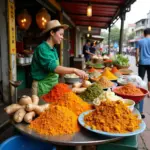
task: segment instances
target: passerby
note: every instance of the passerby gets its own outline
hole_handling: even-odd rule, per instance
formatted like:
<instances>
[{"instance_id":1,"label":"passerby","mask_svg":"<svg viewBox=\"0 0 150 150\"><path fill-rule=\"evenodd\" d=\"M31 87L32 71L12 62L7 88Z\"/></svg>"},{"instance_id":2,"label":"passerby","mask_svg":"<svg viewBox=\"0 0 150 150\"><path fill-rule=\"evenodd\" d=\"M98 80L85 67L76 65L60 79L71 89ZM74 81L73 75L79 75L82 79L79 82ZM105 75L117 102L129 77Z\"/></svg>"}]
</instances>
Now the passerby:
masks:
<instances>
[{"instance_id":1,"label":"passerby","mask_svg":"<svg viewBox=\"0 0 150 150\"><path fill-rule=\"evenodd\" d=\"M96 50L95 44L96 43L92 42L90 48L90 52L93 54L95 54Z\"/></svg>"},{"instance_id":2,"label":"passerby","mask_svg":"<svg viewBox=\"0 0 150 150\"><path fill-rule=\"evenodd\" d=\"M149 92L148 97L150 97L150 28L148 28L144 30L144 38L137 42L136 49L136 65L138 66L138 70L139 76L143 79L144 79L145 73L147 70L148 84L148 90ZM140 103L140 111L142 118L145 118L145 115L143 113L143 106L144 102L143 99Z\"/></svg>"},{"instance_id":3,"label":"passerby","mask_svg":"<svg viewBox=\"0 0 150 150\"><path fill-rule=\"evenodd\" d=\"M93 55L90 51L90 42L91 44L90 40L87 40L85 45L83 47L83 52L85 59L86 62L90 60L90 56L94 56Z\"/></svg>"}]
</instances>

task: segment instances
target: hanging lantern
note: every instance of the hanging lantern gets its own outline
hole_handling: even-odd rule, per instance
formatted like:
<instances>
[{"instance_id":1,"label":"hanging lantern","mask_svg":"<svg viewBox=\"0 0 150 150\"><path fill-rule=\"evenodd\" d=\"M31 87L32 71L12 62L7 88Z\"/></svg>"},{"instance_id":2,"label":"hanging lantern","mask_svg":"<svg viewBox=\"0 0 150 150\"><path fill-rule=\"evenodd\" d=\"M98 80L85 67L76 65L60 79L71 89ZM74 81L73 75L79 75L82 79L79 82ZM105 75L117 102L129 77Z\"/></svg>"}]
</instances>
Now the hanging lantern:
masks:
<instances>
[{"instance_id":1,"label":"hanging lantern","mask_svg":"<svg viewBox=\"0 0 150 150\"><path fill-rule=\"evenodd\" d=\"M17 20L17 22L20 28L24 30L26 30L30 27L32 20L32 19L27 10L25 9L18 15Z\"/></svg>"},{"instance_id":2,"label":"hanging lantern","mask_svg":"<svg viewBox=\"0 0 150 150\"><path fill-rule=\"evenodd\" d=\"M87 37L90 37L90 34L88 32Z\"/></svg>"},{"instance_id":3,"label":"hanging lantern","mask_svg":"<svg viewBox=\"0 0 150 150\"><path fill-rule=\"evenodd\" d=\"M90 3L89 2L87 9L87 16L90 17L92 16L92 7Z\"/></svg>"},{"instance_id":4,"label":"hanging lantern","mask_svg":"<svg viewBox=\"0 0 150 150\"><path fill-rule=\"evenodd\" d=\"M37 13L36 18L36 22L39 28L43 30L44 28L45 30L45 27L48 21L50 21L51 17L45 8L43 8Z\"/></svg>"},{"instance_id":5,"label":"hanging lantern","mask_svg":"<svg viewBox=\"0 0 150 150\"><path fill-rule=\"evenodd\" d=\"M91 26L88 26L88 31L91 31Z\"/></svg>"}]
</instances>

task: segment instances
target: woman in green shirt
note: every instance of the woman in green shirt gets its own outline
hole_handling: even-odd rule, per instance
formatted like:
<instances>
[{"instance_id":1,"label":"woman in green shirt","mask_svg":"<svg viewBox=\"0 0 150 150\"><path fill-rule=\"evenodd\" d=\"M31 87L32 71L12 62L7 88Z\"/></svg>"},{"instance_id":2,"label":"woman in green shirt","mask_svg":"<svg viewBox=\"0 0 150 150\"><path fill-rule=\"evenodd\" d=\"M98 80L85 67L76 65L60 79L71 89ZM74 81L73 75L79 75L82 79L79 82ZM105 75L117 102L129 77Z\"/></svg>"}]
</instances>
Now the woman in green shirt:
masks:
<instances>
[{"instance_id":1,"label":"woman in green shirt","mask_svg":"<svg viewBox=\"0 0 150 150\"><path fill-rule=\"evenodd\" d=\"M68 28L68 25L63 24L63 25L57 20L53 20L48 22L46 28L43 32L44 36L46 37L46 41L45 41L42 43L35 49L32 62L31 69L31 74L33 79L32 88L32 94L34 94L40 96L41 96L49 92L52 88L52 87L58 83L58 79L59 75L58 74L64 75L65 74L70 74L74 73L80 77L81 78L86 78L87 76L87 74L83 71L78 69L60 66L59 64L59 60L56 49L55 49L54 45L56 44L60 44L63 39L64 34L64 30Z\"/></svg>"}]
</instances>

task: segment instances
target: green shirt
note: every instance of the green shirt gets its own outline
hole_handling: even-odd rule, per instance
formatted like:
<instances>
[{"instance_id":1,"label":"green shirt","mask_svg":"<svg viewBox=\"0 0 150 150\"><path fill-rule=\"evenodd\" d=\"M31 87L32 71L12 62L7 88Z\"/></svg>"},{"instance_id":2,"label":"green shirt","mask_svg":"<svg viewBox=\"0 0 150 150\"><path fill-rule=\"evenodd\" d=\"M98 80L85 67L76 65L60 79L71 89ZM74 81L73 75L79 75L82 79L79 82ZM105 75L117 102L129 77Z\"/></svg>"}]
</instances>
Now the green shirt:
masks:
<instances>
[{"instance_id":1,"label":"green shirt","mask_svg":"<svg viewBox=\"0 0 150 150\"><path fill-rule=\"evenodd\" d=\"M44 41L44 42L37 47L34 51L33 58L31 66L31 73L32 77L34 80L38 80L38 81L43 79L48 76L49 73L54 73L54 71L58 65L57 61L59 60L58 55L56 49L51 47L50 46L47 42Z\"/></svg>"}]
</instances>

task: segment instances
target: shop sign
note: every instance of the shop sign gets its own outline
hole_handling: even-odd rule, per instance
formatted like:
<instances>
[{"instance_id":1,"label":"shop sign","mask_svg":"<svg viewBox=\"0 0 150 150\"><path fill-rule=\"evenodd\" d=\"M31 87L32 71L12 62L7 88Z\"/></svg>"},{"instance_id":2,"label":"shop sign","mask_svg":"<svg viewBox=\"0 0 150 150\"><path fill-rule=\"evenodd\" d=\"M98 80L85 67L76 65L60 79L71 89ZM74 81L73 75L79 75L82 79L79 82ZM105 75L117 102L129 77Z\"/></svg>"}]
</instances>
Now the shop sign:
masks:
<instances>
[{"instance_id":1,"label":"shop sign","mask_svg":"<svg viewBox=\"0 0 150 150\"><path fill-rule=\"evenodd\" d=\"M12 54L16 54L16 39L15 24L15 7L14 0L8 0L8 27L9 41L9 53Z\"/></svg>"}]
</instances>

